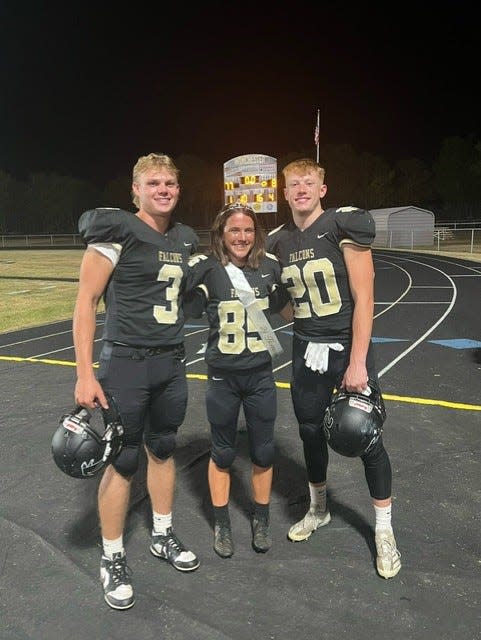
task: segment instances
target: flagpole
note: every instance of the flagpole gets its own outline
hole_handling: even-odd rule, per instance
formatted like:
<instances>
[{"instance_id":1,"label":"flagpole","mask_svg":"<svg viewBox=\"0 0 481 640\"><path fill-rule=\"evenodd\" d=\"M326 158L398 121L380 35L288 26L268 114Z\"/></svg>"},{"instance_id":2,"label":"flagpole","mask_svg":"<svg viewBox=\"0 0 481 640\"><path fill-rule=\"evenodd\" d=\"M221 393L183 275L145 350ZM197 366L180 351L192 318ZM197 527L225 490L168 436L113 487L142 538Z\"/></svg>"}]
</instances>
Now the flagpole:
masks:
<instances>
[{"instance_id":1,"label":"flagpole","mask_svg":"<svg viewBox=\"0 0 481 640\"><path fill-rule=\"evenodd\" d=\"M314 138L316 146L316 162L319 163L319 147L320 125L320 109L317 109L317 118Z\"/></svg>"}]
</instances>

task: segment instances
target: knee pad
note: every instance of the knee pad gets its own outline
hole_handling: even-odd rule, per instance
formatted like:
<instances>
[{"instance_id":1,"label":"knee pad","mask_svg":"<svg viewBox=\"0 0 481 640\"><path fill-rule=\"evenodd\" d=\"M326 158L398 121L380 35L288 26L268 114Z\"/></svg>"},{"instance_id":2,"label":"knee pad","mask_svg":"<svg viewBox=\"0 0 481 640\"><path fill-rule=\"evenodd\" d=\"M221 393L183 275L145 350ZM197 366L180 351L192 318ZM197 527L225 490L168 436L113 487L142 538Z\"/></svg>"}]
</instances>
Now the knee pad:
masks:
<instances>
[{"instance_id":1,"label":"knee pad","mask_svg":"<svg viewBox=\"0 0 481 640\"><path fill-rule=\"evenodd\" d=\"M224 448L212 449L211 454L211 458L220 469L227 469L231 467L234 462L236 455L236 450L230 447L222 447Z\"/></svg>"},{"instance_id":2,"label":"knee pad","mask_svg":"<svg viewBox=\"0 0 481 640\"><path fill-rule=\"evenodd\" d=\"M271 442L258 447L253 453L251 460L255 465L262 468L266 468L271 467L274 461L275 457L275 451L274 444Z\"/></svg>"},{"instance_id":3,"label":"knee pad","mask_svg":"<svg viewBox=\"0 0 481 640\"><path fill-rule=\"evenodd\" d=\"M149 450L159 459L164 460L172 456L176 445L176 432L168 432L157 434L149 434L146 439L145 443Z\"/></svg>"},{"instance_id":4,"label":"knee pad","mask_svg":"<svg viewBox=\"0 0 481 640\"><path fill-rule=\"evenodd\" d=\"M322 425L313 423L299 423L299 433L301 440L305 443L309 443L318 444L325 441L325 437Z\"/></svg>"},{"instance_id":5,"label":"knee pad","mask_svg":"<svg viewBox=\"0 0 481 640\"><path fill-rule=\"evenodd\" d=\"M126 478L132 477L138 469L139 461L140 447L136 445L134 446L127 445L123 447L118 455L112 463L115 470L121 475Z\"/></svg>"}]
</instances>

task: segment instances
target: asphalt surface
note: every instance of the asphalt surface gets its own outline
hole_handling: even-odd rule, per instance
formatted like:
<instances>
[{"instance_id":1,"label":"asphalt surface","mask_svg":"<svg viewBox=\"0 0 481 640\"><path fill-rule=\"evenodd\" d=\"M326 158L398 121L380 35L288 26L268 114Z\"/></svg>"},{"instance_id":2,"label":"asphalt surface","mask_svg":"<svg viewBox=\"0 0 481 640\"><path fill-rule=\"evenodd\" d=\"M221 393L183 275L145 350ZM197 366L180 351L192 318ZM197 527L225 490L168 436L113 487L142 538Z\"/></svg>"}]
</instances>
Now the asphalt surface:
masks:
<instances>
[{"instance_id":1,"label":"asphalt surface","mask_svg":"<svg viewBox=\"0 0 481 640\"><path fill-rule=\"evenodd\" d=\"M186 342L190 398L187 417L179 433L176 457L178 472L174 524L178 536L200 556L201 566L191 574L180 573L148 552L151 519L142 468L136 480L125 537L137 603L128 611L113 611L104 603L98 573L101 550L95 503L97 479L77 480L63 475L51 461L50 442L60 416L71 408L75 372L70 322L0 335L0 378L2 385L0 458L2 467L0 522L0 640L91 639L221 640L315 638L479 640L481 634L481 565L480 502L481 351L480 306L481 264L429 255L376 251L376 316L373 335L380 378L388 414L383 437L393 466L393 524L403 564L400 574L391 580L380 579L375 570L374 517L360 461L332 454L329 470L329 504L333 520L303 543L291 543L286 536L289 526L303 515L309 503L301 448L289 393L291 328L278 321L277 334L286 352L275 364L278 395L275 468L271 510L273 546L266 555L251 550L249 461L242 419L239 430L239 453L232 472L231 512L235 546L235 556L223 561L213 552L211 510L207 482L209 432L204 409L206 370L201 351L208 330L203 320L188 325Z\"/></svg>"}]
</instances>

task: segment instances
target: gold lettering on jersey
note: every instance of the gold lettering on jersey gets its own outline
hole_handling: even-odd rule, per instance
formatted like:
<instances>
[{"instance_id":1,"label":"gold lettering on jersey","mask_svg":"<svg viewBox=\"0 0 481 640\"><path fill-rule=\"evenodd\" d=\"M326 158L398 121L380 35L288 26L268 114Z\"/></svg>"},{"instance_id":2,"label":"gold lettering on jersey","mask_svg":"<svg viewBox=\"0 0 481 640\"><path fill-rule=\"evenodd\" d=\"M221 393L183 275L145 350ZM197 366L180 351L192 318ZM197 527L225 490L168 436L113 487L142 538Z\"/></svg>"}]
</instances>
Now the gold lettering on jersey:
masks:
<instances>
[{"instance_id":1,"label":"gold lettering on jersey","mask_svg":"<svg viewBox=\"0 0 481 640\"><path fill-rule=\"evenodd\" d=\"M315 257L315 253L313 248L305 249L294 252L289 254L289 263L293 263L299 261L309 259Z\"/></svg>"},{"instance_id":2,"label":"gold lettering on jersey","mask_svg":"<svg viewBox=\"0 0 481 640\"><path fill-rule=\"evenodd\" d=\"M180 264L183 262L181 253L163 251L159 251L158 254L159 262L166 262Z\"/></svg>"}]
</instances>

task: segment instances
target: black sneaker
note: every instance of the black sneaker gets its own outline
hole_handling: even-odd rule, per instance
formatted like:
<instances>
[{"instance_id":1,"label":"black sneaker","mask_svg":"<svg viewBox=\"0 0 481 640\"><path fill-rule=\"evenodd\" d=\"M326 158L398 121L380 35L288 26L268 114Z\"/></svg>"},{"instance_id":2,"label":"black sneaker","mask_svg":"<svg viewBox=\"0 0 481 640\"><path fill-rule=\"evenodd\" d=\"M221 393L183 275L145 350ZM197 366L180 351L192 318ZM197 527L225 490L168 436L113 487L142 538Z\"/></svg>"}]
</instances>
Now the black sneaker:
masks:
<instances>
[{"instance_id":1,"label":"black sneaker","mask_svg":"<svg viewBox=\"0 0 481 640\"><path fill-rule=\"evenodd\" d=\"M228 558L232 556L234 552L234 548L231 528L229 523L221 522L216 522L214 526L214 543L213 547L216 554L223 558Z\"/></svg>"},{"instance_id":2,"label":"black sneaker","mask_svg":"<svg viewBox=\"0 0 481 640\"><path fill-rule=\"evenodd\" d=\"M152 542L150 548L151 553L156 556L169 562L175 568L181 571L191 571L197 569L200 564L200 562L193 552L187 550L174 533L170 526L165 535L152 533Z\"/></svg>"},{"instance_id":3,"label":"black sneaker","mask_svg":"<svg viewBox=\"0 0 481 640\"><path fill-rule=\"evenodd\" d=\"M133 606L135 601L130 576L130 569L127 567L125 554L120 553L114 553L112 560L102 555L100 569L100 579L103 586L104 598L108 605L115 609L127 609Z\"/></svg>"},{"instance_id":4,"label":"black sneaker","mask_svg":"<svg viewBox=\"0 0 481 640\"><path fill-rule=\"evenodd\" d=\"M272 540L270 536L268 520L265 518L253 518L252 523L252 546L255 551L259 553L264 553L268 551L272 544Z\"/></svg>"}]
</instances>

